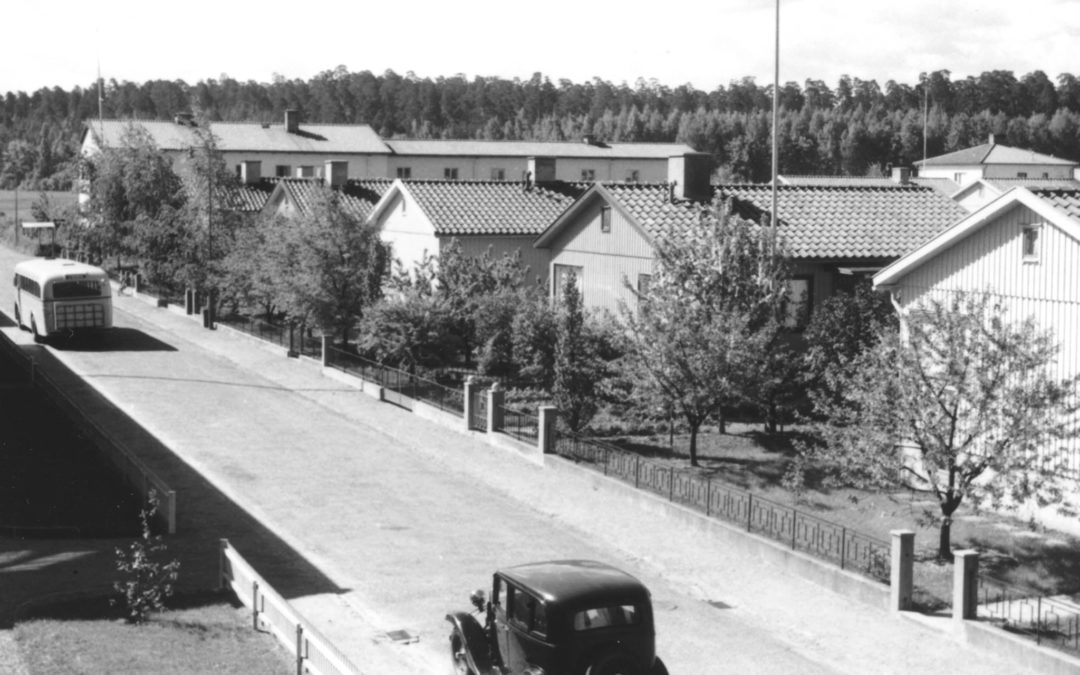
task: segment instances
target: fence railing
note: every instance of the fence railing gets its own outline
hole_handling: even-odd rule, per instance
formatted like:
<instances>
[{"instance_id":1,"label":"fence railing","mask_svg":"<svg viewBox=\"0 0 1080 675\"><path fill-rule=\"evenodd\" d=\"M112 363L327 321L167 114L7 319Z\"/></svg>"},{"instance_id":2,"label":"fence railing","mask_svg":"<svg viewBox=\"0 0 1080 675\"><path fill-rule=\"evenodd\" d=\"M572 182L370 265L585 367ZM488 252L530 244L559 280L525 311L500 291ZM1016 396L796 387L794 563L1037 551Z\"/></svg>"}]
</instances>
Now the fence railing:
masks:
<instances>
[{"instance_id":1,"label":"fence railing","mask_svg":"<svg viewBox=\"0 0 1080 675\"><path fill-rule=\"evenodd\" d=\"M763 535L803 552L834 563L843 568L886 583L890 577L890 543L767 499L718 480L693 474L662 463L651 461L607 443L560 431L556 436L555 453L591 465L604 474L665 497L670 501L691 507L705 514L737 525L750 532Z\"/></svg>"},{"instance_id":2,"label":"fence railing","mask_svg":"<svg viewBox=\"0 0 1080 675\"><path fill-rule=\"evenodd\" d=\"M518 440L535 446L539 441L540 427L539 416L501 406L501 415L496 417L501 420L501 425L496 430L504 433Z\"/></svg>"},{"instance_id":3,"label":"fence railing","mask_svg":"<svg viewBox=\"0 0 1080 675\"><path fill-rule=\"evenodd\" d=\"M1036 590L1012 585L981 572L978 576L977 617L999 625L1005 630L1034 640L1037 644L1051 646L1068 652L1075 656L1080 656L1080 606L1069 602L1052 598Z\"/></svg>"},{"instance_id":4,"label":"fence railing","mask_svg":"<svg viewBox=\"0 0 1080 675\"><path fill-rule=\"evenodd\" d=\"M251 611L252 625L255 630L269 632L295 657L297 674L312 673L319 675L360 675L361 671L266 582L225 538L220 543L220 585L233 591L238 599Z\"/></svg>"},{"instance_id":5,"label":"fence railing","mask_svg":"<svg viewBox=\"0 0 1080 675\"><path fill-rule=\"evenodd\" d=\"M327 346L325 358L326 365L382 386L384 399L412 410L412 401L418 400L444 411L464 415L464 391L448 387L433 380L416 375L403 370L380 364L350 352L335 347Z\"/></svg>"},{"instance_id":6,"label":"fence railing","mask_svg":"<svg viewBox=\"0 0 1080 675\"><path fill-rule=\"evenodd\" d=\"M321 359L322 342L321 338L308 335L308 331L305 325L298 325L282 324L254 317L233 315L216 317L217 323L283 347L300 354L314 358Z\"/></svg>"}]
</instances>

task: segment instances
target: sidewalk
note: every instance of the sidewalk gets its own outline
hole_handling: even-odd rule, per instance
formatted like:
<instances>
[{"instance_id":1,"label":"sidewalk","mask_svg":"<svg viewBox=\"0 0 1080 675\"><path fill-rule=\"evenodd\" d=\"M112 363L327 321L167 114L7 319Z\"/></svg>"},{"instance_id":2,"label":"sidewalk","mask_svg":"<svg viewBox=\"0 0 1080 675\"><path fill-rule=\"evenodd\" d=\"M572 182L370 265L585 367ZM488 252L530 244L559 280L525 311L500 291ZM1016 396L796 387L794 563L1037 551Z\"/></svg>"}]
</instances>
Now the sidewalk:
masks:
<instances>
[{"instance_id":1,"label":"sidewalk","mask_svg":"<svg viewBox=\"0 0 1080 675\"><path fill-rule=\"evenodd\" d=\"M196 321L130 297L118 297L116 309L175 350L62 355L72 368L313 568L307 572L288 556L264 577L290 579L293 572L327 580L279 590L365 673L439 673L448 671L446 610L466 607L470 590L488 585L494 567L548 557L603 557L641 577L653 591L658 627L658 650L673 673L726 672L777 673L907 673L911 672L1016 673L1018 669L962 645L945 632L859 604L720 547L698 532L635 508L587 481L548 471L510 451L490 447L462 431L458 433L371 398L322 375L315 363L298 361L227 330L207 331ZM182 486L177 510L186 528L237 530L237 522L216 523L214 509L185 500ZM401 628L419 637L420 642L401 646L374 637Z\"/></svg>"}]
</instances>

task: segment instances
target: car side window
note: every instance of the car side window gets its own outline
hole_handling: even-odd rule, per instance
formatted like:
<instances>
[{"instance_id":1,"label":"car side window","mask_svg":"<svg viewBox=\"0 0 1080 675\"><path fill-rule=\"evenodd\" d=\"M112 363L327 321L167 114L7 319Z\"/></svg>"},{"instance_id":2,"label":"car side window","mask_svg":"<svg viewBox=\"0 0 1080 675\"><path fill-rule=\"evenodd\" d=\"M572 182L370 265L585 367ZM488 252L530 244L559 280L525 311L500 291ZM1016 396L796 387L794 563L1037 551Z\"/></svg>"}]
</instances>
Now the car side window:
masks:
<instances>
[{"instance_id":1,"label":"car side window","mask_svg":"<svg viewBox=\"0 0 1080 675\"><path fill-rule=\"evenodd\" d=\"M620 605L587 609L575 614L573 622L575 631L583 631L615 626L634 625L640 620L640 613L637 606L632 605Z\"/></svg>"},{"instance_id":2,"label":"car side window","mask_svg":"<svg viewBox=\"0 0 1080 675\"><path fill-rule=\"evenodd\" d=\"M494 606L502 607L502 599L506 593L505 588L505 582L500 578L496 577L495 580L491 601Z\"/></svg>"},{"instance_id":3,"label":"car side window","mask_svg":"<svg viewBox=\"0 0 1080 675\"><path fill-rule=\"evenodd\" d=\"M524 629L542 635L547 635L546 607L542 602L520 589L507 585L507 615L509 620Z\"/></svg>"}]
</instances>

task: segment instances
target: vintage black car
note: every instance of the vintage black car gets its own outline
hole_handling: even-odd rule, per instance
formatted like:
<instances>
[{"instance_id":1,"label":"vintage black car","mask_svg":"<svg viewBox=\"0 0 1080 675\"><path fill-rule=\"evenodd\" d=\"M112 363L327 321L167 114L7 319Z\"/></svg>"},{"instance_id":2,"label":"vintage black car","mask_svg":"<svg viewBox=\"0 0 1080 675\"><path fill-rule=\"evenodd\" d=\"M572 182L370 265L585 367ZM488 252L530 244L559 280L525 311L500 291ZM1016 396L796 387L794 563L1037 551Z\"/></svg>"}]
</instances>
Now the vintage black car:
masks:
<instances>
[{"instance_id":1,"label":"vintage black car","mask_svg":"<svg viewBox=\"0 0 1080 675\"><path fill-rule=\"evenodd\" d=\"M453 626L449 641L455 674L466 675L668 675L665 667L655 652L655 634L650 592L638 579L605 563L581 560L529 563L496 571L490 601L478 590L471 597L477 612L486 614L483 627L472 612L454 612L445 617Z\"/></svg>"}]
</instances>

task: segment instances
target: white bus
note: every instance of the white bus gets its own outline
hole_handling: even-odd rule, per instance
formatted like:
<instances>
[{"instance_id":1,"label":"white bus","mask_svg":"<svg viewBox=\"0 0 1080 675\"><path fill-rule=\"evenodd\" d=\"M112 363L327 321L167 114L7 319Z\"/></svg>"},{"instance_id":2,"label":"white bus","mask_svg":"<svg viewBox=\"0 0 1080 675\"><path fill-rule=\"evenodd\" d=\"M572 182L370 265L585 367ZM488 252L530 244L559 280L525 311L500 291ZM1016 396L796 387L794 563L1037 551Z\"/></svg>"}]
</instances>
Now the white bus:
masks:
<instances>
[{"instance_id":1,"label":"white bus","mask_svg":"<svg viewBox=\"0 0 1080 675\"><path fill-rule=\"evenodd\" d=\"M33 334L36 342L57 334L71 335L76 332L109 328L112 324L112 308L111 287L106 273L98 267L63 259L39 259L20 262L14 268L15 321L20 328L27 327Z\"/></svg>"}]
</instances>

